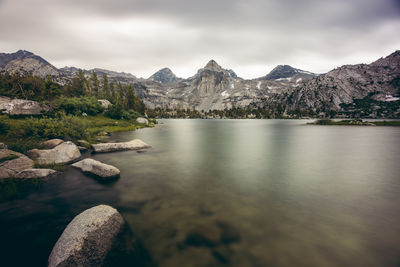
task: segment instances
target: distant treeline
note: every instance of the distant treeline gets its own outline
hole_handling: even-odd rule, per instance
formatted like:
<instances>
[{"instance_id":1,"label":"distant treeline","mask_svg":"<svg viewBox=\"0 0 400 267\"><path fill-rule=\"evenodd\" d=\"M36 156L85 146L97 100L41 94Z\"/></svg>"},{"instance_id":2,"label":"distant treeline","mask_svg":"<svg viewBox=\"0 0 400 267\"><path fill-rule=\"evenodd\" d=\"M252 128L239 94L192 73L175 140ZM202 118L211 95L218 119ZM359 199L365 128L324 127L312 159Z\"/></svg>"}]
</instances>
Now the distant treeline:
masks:
<instances>
[{"instance_id":1,"label":"distant treeline","mask_svg":"<svg viewBox=\"0 0 400 267\"><path fill-rule=\"evenodd\" d=\"M100 80L94 71L88 79L81 69L69 83L62 85L53 81L49 78L45 79L41 79L32 75L24 76L16 74L0 74L0 95L16 98L34 100L42 102L46 102L50 104L58 102L63 102L59 99L90 97L100 99L107 99L117 108L123 110L132 110L142 114L145 112L145 106L139 97L135 95L134 87L130 84L123 84L119 83L115 84L109 81L107 75L103 75Z\"/></svg>"}]
</instances>

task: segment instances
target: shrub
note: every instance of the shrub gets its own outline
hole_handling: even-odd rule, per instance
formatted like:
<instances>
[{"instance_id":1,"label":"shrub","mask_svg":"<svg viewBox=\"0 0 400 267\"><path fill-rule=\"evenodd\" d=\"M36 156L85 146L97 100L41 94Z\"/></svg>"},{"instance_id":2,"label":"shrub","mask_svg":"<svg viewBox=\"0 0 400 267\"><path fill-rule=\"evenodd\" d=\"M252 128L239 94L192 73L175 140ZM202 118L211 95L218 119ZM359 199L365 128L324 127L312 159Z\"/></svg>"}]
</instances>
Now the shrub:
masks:
<instances>
[{"instance_id":1,"label":"shrub","mask_svg":"<svg viewBox=\"0 0 400 267\"><path fill-rule=\"evenodd\" d=\"M69 98L65 97L61 97L56 100L54 104L54 111L63 111L67 114L74 115L82 115L83 112L89 115L96 115L103 112L104 109L95 97L75 97Z\"/></svg>"},{"instance_id":2,"label":"shrub","mask_svg":"<svg viewBox=\"0 0 400 267\"><path fill-rule=\"evenodd\" d=\"M7 120L4 116L0 116L0 134L5 134L9 131L10 127L10 126L7 121Z\"/></svg>"},{"instance_id":3,"label":"shrub","mask_svg":"<svg viewBox=\"0 0 400 267\"><path fill-rule=\"evenodd\" d=\"M86 130L88 127L84 121L78 117L62 114L57 117L53 118L44 117L42 118L32 118L28 119L22 124L17 126L13 134L21 138L32 137L36 137L41 139L45 139L60 138L66 140L74 140L81 139L86 137Z\"/></svg>"}]
</instances>

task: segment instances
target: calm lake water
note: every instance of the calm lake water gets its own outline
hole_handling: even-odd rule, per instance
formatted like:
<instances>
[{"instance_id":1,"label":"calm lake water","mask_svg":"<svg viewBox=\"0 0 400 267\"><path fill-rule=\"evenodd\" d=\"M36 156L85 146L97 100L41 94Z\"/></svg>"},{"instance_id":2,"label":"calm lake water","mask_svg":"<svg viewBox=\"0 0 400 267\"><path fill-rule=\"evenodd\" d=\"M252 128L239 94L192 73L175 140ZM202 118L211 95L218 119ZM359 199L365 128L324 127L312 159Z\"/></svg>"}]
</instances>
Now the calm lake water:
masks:
<instances>
[{"instance_id":1,"label":"calm lake water","mask_svg":"<svg viewBox=\"0 0 400 267\"><path fill-rule=\"evenodd\" d=\"M159 266L396 266L400 266L400 133L399 127L311 126L300 120L160 120L161 124L152 129L145 129L134 132L113 134L111 141L125 141L138 138L154 146L145 153L131 151L92 155L93 158L118 167L121 171L121 178L110 184L102 184L70 167L61 175L40 184L28 185L14 184L2 187L0 207L0 266L45 266L53 245L74 216L86 209L98 204L110 204L118 209Z\"/></svg>"}]
</instances>

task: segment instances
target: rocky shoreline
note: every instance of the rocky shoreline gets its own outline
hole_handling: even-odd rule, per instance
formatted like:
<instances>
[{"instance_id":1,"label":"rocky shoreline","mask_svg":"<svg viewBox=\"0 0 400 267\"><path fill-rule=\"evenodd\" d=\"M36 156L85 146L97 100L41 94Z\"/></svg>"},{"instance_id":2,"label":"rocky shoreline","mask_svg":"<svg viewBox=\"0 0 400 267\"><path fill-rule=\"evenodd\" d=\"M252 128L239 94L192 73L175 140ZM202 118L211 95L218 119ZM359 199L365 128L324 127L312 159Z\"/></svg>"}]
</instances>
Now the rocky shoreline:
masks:
<instances>
[{"instance_id":1,"label":"rocky shoreline","mask_svg":"<svg viewBox=\"0 0 400 267\"><path fill-rule=\"evenodd\" d=\"M133 238L128 225L117 210L107 205L99 205L84 211L75 217L68 225L54 247L48 260L48 266L102 266L107 259L121 250L125 250L126 241L129 245L130 251L125 251L130 262L141 265L144 261L151 261L146 252L141 246L137 240ZM41 149L37 148L26 152L26 155L8 149L5 144L0 143L0 179L22 180L29 179L41 179L53 177L60 172L46 167L70 164L84 173L104 181L108 181L120 177L120 170L115 167L90 158L83 159L78 146L70 141L65 142L60 139L52 139L44 142L40 145ZM141 140L135 139L129 142L94 144L90 147L95 152L109 152L129 150L140 150L151 147ZM77 144L90 145L87 141L81 140ZM110 262L119 261L114 257ZM121 246L121 239L125 240Z\"/></svg>"}]
</instances>

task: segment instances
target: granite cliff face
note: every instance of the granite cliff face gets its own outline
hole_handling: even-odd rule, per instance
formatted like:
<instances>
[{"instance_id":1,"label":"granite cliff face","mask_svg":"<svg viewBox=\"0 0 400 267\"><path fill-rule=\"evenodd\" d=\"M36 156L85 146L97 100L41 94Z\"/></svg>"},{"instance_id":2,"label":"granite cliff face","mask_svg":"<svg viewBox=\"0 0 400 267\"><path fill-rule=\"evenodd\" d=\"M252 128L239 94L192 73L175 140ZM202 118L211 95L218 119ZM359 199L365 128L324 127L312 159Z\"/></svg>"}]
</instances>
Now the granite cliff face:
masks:
<instances>
[{"instance_id":1,"label":"granite cliff face","mask_svg":"<svg viewBox=\"0 0 400 267\"><path fill-rule=\"evenodd\" d=\"M370 64L346 65L335 69L323 75L313 78L300 87L294 90L287 102L291 108L314 109L312 110L323 109L327 109L340 110L343 103L346 104L352 103L356 99L362 99L368 96L375 100L384 102L393 101L399 101L400 91L400 51L396 51L385 58L382 58Z\"/></svg>"},{"instance_id":2,"label":"granite cliff face","mask_svg":"<svg viewBox=\"0 0 400 267\"><path fill-rule=\"evenodd\" d=\"M295 110L311 110L317 113L326 110L334 110L339 111L343 109L343 104L351 105L354 101L368 97L381 103L399 101L394 103L400 103L400 50L384 58L380 59L370 64L346 65L333 70L325 74L319 75L285 65L279 65L263 77L248 80L238 77L233 70L222 68L216 61L211 60L193 76L186 79L179 78L168 68L162 69L147 79L138 78L131 74L100 69L83 70L88 77L94 70L101 80L101 75L106 74L111 82L130 83L134 85L137 94L141 97L148 108L185 108L201 110L226 109L237 107L267 108L272 105L282 105L286 111ZM0 72L31 74L41 77L51 76L55 80L61 83L68 83L79 70L74 67L56 68L40 57L29 52L21 50L12 54L0 54ZM394 112L400 115L400 110Z\"/></svg>"},{"instance_id":3,"label":"granite cliff face","mask_svg":"<svg viewBox=\"0 0 400 267\"><path fill-rule=\"evenodd\" d=\"M238 77L234 71L222 68L216 61L210 60L202 69L198 70L197 74L187 79L181 80L166 84L158 83L151 81L144 81L144 87L142 93L143 99L146 105L151 108L187 108L201 110L205 110L222 109L236 107L246 107L250 105L262 105L271 98L275 98L275 96L290 92L304 82L316 76L317 75L308 72L295 69L289 66L293 73L278 74L279 67L269 74L272 74L257 79L247 80Z\"/></svg>"}]
</instances>

